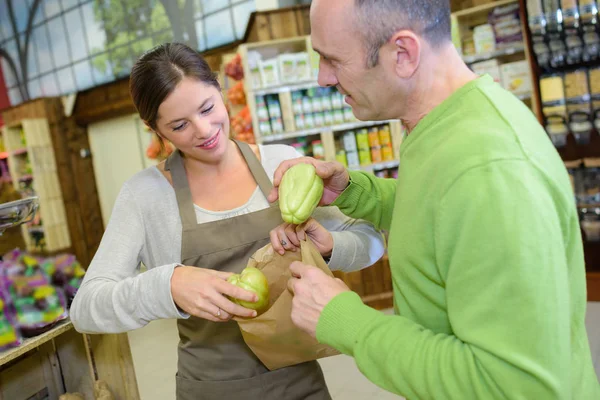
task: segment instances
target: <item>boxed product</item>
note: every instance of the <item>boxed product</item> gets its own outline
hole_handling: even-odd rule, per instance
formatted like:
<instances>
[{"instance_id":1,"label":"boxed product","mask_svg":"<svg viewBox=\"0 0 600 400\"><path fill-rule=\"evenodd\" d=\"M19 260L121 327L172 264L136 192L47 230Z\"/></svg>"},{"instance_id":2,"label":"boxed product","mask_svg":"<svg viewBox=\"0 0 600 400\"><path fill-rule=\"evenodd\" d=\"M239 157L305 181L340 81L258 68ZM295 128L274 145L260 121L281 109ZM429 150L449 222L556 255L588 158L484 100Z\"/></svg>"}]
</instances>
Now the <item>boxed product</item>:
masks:
<instances>
[{"instance_id":1,"label":"boxed product","mask_svg":"<svg viewBox=\"0 0 600 400\"><path fill-rule=\"evenodd\" d=\"M347 152L356 151L357 149L357 144L355 134L353 131L349 131L344 134L343 138L343 142L344 150Z\"/></svg>"},{"instance_id":2,"label":"boxed product","mask_svg":"<svg viewBox=\"0 0 600 400\"><path fill-rule=\"evenodd\" d=\"M531 79L529 65L527 61L519 61L517 62L507 63L500 66L501 78L503 87L515 94L522 95L531 94L532 90L531 83Z\"/></svg>"},{"instance_id":3,"label":"boxed product","mask_svg":"<svg viewBox=\"0 0 600 400\"><path fill-rule=\"evenodd\" d=\"M488 53L492 52L496 50L496 41L493 29L490 24L485 24L474 27L473 39L475 46L475 50L477 54Z\"/></svg>"},{"instance_id":4,"label":"boxed product","mask_svg":"<svg viewBox=\"0 0 600 400\"><path fill-rule=\"evenodd\" d=\"M362 129L358 130L356 134L356 144L358 149L360 150L364 150L369 151L370 149L368 133L367 129Z\"/></svg>"},{"instance_id":5,"label":"boxed product","mask_svg":"<svg viewBox=\"0 0 600 400\"><path fill-rule=\"evenodd\" d=\"M348 168L358 168L360 165L358 154L356 151L348 151L346 154L347 158Z\"/></svg>"},{"instance_id":6,"label":"boxed product","mask_svg":"<svg viewBox=\"0 0 600 400\"><path fill-rule=\"evenodd\" d=\"M471 68L475 73L479 75L483 75L487 74L491 76L497 84L502 82L502 81L499 63L495 58L491 60L485 61L472 64Z\"/></svg>"},{"instance_id":7,"label":"boxed product","mask_svg":"<svg viewBox=\"0 0 600 400\"><path fill-rule=\"evenodd\" d=\"M258 67L259 65L262 84L265 87L277 85L280 83L279 71L277 59L273 59L269 60L263 61L262 60L258 62Z\"/></svg>"},{"instance_id":8,"label":"boxed product","mask_svg":"<svg viewBox=\"0 0 600 400\"><path fill-rule=\"evenodd\" d=\"M305 52L295 53L296 67L296 79L299 81L306 81L311 79L311 69L309 61L309 54Z\"/></svg>"},{"instance_id":9,"label":"boxed product","mask_svg":"<svg viewBox=\"0 0 600 400\"><path fill-rule=\"evenodd\" d=\"M489 18L490 25L492 26L497 46L498 47L505 47L513 44L522 42L523 38L519 13L520 11L520 7L518 3L514 3L505 6L497 7L490 13Z\"/></svg>"},{"instance_id":10,"label":"boxed product","mask_svg":"<svg viewBox=\"0 0 600 400\"><path fill-rule=\"evenodd\" d=\"M294 54L280 54L277 58L279 66L279 74L281 83L291 83L297 81L296 58Z\"/></svg>"},{"instance_id":11,"label":"boxed product","mask_svg":"<svg viewBox=\"0 0 600 400\"><path fill-rule=\"evenodd\" d=\"M336 153L336 161L340 162L341 163L346 167L348 167L348 162L346 154L347 153L343 150L338 150Z\"/></svg>"},{"instance_id":12,"label":"boxed product","mask_svg":"<svg viewBox=\"0 0 600 400\"><path fill-rule=\"evenodd\" d=\"M261 71L259 63L260 63L261 57L260 53L253 51L249 51L247 57L248 66L250 74L248 78L250 82L250 86L253 88L259 88L263 85L261 75Z\"/></svg>"},{"instance_id":13,"label":"boxed product","mask_svg":"<svg viewBox=\"0 0 600 400\"><path fill-rule=\"evenodd\" d=\"M316 140L312 142L313 157L316 159L323 160L325 157L324 148L322 144L321 140Z\"/></svg>"}]
</instances>

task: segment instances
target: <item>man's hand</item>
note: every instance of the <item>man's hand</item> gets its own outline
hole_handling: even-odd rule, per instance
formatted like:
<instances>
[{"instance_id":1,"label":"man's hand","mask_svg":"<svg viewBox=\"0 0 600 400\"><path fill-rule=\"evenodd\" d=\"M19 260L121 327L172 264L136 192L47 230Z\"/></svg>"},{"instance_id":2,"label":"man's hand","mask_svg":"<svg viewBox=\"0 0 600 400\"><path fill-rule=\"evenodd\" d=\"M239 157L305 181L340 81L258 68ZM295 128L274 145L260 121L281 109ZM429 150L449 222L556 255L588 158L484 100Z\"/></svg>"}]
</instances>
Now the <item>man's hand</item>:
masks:
<instances>
[{"instance_id":1,"label":"man's hand","mask_svg":"<svg viewBox=\"0 0 600 400\"><path fill-rule=\"evenodd\" d=\"M345 167L340 162L329 162L321 161L308 157L302 157L282 162L275 172L273 180L273 188L268 197L268 201L273 204L278 198L278 189L284 174L288 169L297 164L304 163L311 164L315 167L317 175L323 179L324 187L323 195L319 203L322 206L328 205L334 202L337 198L346 188L349 182L349 174Z\"/></svg>"},{"instance_id":2,"label":"man's hand","mask_svg":"<svg viewBox=\"0 0 600 400\"><path fill-rule=\"evenodd\" d=\"M339 279L330 277L318 268L298 262L294 262L289 266L293 276L290 280L288 286L294 295L292 306L291 318L295 325L312 336L316 338L316 328L322 312L326 305L335 297L339 294L351 290Z\"/></svg>"}]
</instances>

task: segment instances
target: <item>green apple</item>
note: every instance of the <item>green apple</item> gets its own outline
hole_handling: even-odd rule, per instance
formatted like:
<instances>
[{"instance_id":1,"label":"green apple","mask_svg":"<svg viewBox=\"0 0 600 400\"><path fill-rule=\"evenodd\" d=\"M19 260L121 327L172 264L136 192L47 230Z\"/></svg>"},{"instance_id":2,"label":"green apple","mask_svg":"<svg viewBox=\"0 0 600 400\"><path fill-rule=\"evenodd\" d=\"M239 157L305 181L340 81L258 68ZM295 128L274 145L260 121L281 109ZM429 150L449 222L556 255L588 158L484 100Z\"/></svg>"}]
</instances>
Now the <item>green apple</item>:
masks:
<instances>
[{"instance_id":1,"label":"green apple","mask_svg":"<svg viewBox=\"0 0 600 400\"><path fill-rule=\"evenodd\" d=\"M258 301L254 303L236 299L230 299L234 302L246 308L253 309L260 313L265 310L269 303L269 287L268 282L264 274L259 269L252 267L247 267L239 274L234 274L227 279L228 282L239 287L254 293L258 296Z\"/></svg>"}]
</instances>

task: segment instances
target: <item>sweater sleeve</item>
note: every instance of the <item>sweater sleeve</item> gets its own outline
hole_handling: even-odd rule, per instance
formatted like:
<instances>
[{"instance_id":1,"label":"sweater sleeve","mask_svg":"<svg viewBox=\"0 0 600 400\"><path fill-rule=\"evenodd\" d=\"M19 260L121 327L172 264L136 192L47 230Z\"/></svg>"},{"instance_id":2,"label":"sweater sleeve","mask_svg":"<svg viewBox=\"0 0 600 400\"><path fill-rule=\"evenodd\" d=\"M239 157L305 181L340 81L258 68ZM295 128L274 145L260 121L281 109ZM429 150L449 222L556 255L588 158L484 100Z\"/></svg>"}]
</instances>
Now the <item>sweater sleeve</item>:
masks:
<instances>
[{"instance_id":1,"label":"sweater sleeve","mask_svg":"<svg viewBox=\"0 0 600 400\"><path fill-rule=\"evenodd\" d=\"M385 241L381 232L374 228L372 224L366 221L353 219L345 215L336 207L320 207L315 210L312 216L332 234L334 244L333 249L328 265L331 270L339 270L345 272L355 271L370 266L382 257L385 251Z\"/></svg>"},{"instance_id":2,"label":"sweater sleeve","mask_svg":"<svg viewBox=\"0 0 600 400\"><path fill-rule=\"evenodd\" d=\"M524 163L507 165L499 162L471 170L456 181L442 199L436 218L436 261L445 278L448 318L453 330L451 334L435 332L401 315L387 316L363 305L358 295L343 292L326 306L317 326L318 339L354 357L361 371L379 386L412 399L564 399L570 397L570 331L568 272L566 262L565 241L579 232L569 232L559 216L571 215L574 210L562 210L545 183L534 177L534 168ZM392 270L405 267L392 262Z\"/></svg>"},{"instance_id":3,"label":"sweater sleeve","mask_svg":"<svg viewBox=\"0 0 600 400\"><path fill-rule=\"evenodd\" d=\"M397 181L394 179L388 179L378 178L371 174L364 172L354 171L350 171L350 184L340 196L336 200L333 205L338 207L345 214L353 218L359 219L363 219L372 223L378 229L390 230L391 220L396 194L396 189Z\"/></svg>"},{"instance_id":4,"label":"sweater sleeve","mask_svg":"<svg viewBox=\"0 0 600 400\"><path fill-rule=\"evenodd\" d=\"M70 317L77 331L85 333L119 333L143 327L152 320L171 318L185 318L188 316L179 312L171 296L170 281L174 269L178 264L162 265L137 274L146 237L142 215L128 186L125 184L116 200L112 214L98 250L89 267L70 309Z\"/></svg>"}]
</instances>

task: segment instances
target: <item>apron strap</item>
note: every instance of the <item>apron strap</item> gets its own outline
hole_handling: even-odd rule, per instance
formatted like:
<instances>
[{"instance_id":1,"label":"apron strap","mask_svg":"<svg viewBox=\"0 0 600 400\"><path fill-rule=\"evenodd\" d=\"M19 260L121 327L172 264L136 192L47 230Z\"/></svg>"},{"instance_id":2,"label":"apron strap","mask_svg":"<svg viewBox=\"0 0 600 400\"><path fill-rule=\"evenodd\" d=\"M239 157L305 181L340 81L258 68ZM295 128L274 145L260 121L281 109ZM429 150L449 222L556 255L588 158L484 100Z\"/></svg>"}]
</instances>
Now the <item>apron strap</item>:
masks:
<instances>
[{"instance_id":1,"label":"apron strap","mask_svg":"<svg viewBox=\"0 0 600 400\"><path fill-rule=\"evenodd\" d=\"M170 171L178 205L183 231L188 231L196 228L197 224L197 220L190 188L188 182L183 159L179 150L175 150L167 159L165 163L165 170ZM266 198L268 196L273 186L262 165L248 144L234 140L241 152L254 178Z\"/></svg>"},{"instance_id":2,"label":"apron strap","mask_svg":"<svg viewBox=\"0 0 600 400\"><path fill-rule=\"evenodd\" d=\"M273 187L272 183L265 171L261 163L258 159L255 154L247 143L234 140L241 152L254 178L261 190L265 197L268 197Z\"/></svg>"},{"instance_id":3,"label":"apron strap","mask_svg":"<svg viewBox=\"0 0 600 400\"><path fill-rule=\"evenodd\" d=\"M197 220L190 188L188 183L182 156L177 148L167 159L165 165L165 170L171 171L171 175L178 205L178 208L182 224L183 231L189 231L195 228L197 224Z\"/></svg>"}]
</instances>

